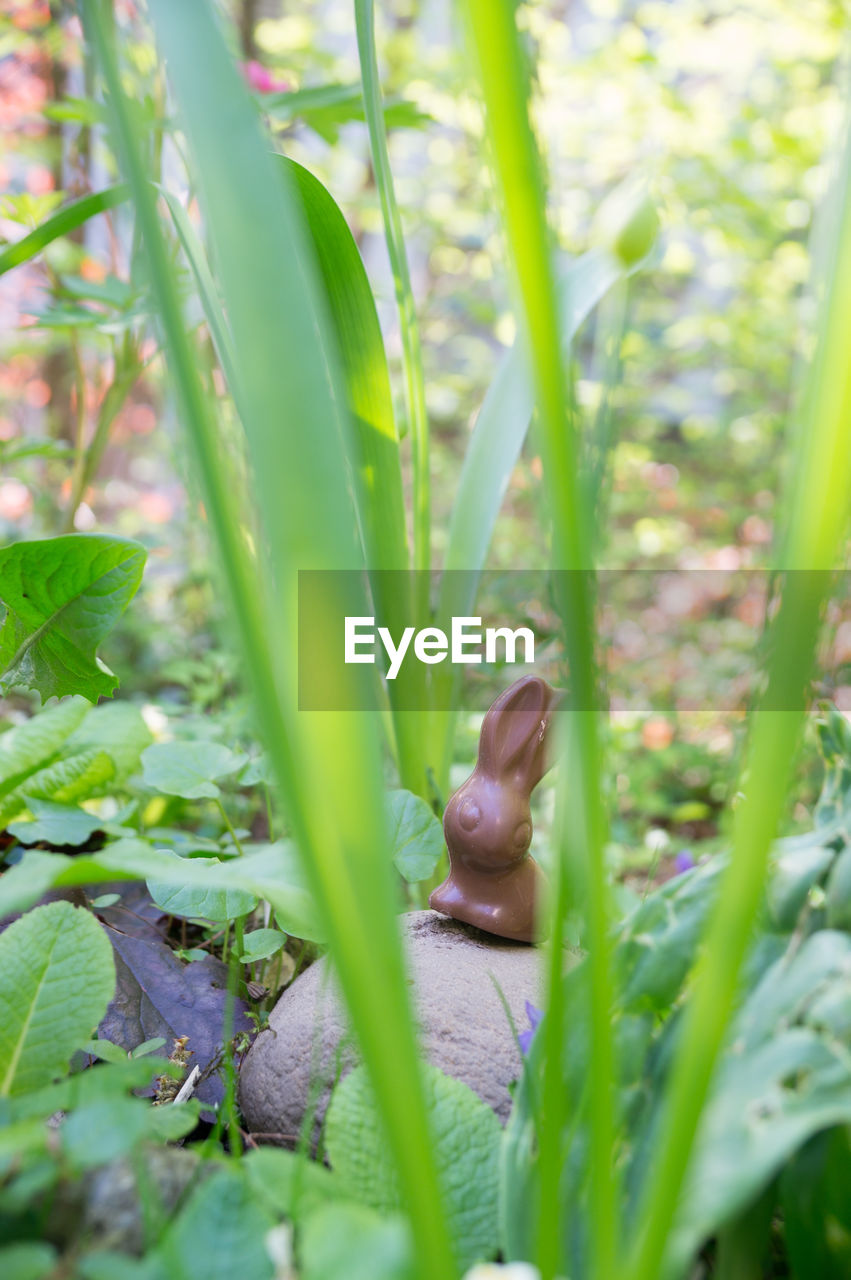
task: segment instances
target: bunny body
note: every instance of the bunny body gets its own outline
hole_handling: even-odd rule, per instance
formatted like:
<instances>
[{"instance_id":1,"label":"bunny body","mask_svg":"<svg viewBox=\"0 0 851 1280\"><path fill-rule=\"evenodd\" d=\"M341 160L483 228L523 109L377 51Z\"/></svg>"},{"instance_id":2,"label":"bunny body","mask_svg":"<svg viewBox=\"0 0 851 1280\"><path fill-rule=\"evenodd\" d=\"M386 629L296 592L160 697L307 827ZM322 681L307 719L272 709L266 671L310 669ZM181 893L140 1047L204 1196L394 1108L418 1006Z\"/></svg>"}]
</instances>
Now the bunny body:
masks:
<instances>
[{"instance_id":1,"label":"bunny body","mask_svg":"<svg viewBox=\"0 0 851 1280\"><path fill-rule=\"evenodd\" d=\"M517 941L535 940L535 908L545 876L528 853L532 835L530 795L547 768L545 748L551 713L559 697L540 677L522 677L496 700L483 721L476 769L450 800L444 815L444 829L451 867L449 876L429 897L431 908L492 933Z\"/></svg>"}]
</instances>

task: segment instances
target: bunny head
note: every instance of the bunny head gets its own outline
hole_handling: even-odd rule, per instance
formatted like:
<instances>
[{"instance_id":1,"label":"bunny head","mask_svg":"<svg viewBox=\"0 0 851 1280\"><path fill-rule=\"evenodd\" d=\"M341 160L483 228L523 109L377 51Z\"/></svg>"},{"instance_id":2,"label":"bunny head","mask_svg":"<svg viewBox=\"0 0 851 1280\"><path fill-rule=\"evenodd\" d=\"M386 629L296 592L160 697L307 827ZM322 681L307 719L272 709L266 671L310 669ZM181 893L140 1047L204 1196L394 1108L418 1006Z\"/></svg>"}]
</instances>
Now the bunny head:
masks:
<instances>
[{"instance_id":1,"label":"bunny head","mask_svg":"<svg viewBox=\"0 0 851 1280\"><path fill-rule=\"evenodd\" d=\"M449 878L430 896L431 907L491 932L526 941L533 940L535 886L542 873L527 855L532 835L530 794L547 769L546 746L551 714L560 697L539 677L527 676L517 681L495 701L482 723L477 768L450 800L444 815L444 828L451 866Z\"/></svg>"}]
</instances>

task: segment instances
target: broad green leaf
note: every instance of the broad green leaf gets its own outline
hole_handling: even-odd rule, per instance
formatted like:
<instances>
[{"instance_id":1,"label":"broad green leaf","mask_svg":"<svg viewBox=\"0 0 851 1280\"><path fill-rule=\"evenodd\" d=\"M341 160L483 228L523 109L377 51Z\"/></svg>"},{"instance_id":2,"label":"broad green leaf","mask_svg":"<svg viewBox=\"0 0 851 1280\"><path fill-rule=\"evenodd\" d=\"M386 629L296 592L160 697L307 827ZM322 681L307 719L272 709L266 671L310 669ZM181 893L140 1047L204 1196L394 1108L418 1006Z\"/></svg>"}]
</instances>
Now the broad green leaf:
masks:
<instances>
[{"instance_id":1,"label":"broad green leaf","mask_svg":"<svg viewBox=\"0 0 851 1280\"><path fill-rule=\"evenodd\" d=\"M356 491L366 564L370 570L409 568L398 436L384 345L374 299L358 248L342 212L322 183L300 164L281 158L300 196L328 301L345 382L348 405L356 431L357 452L355 461Z\"/></svg>"},{"instance_id":2,"label":"broad green leaf","mask_svg":"<svg viewBox=\"0 0 851 1280\"><path fill-rule=\"evenodd\" d=\"M197 1186L187 1202L168 1225L157 1250L174 1276L196 1276L211 1280L272 1280L274 1268L264 1242L265 1236L274 1224L274 1218L256 1199L247 1180L237 1169L232 1166L216 1171Z\"/></svg>"},{"instance_id":3,"label":"broad green leaf","mask_svg":"<svg viewBox=\"0 0 851 1280\"><path fill-rule=\"evenodd\" d=\"M79 1173L123 1157L139 1143L146 1140L175 1141L184 1136L196 1126L198 1118L198 1103L194 1102L179 1106L167 1105L154 1108L148 1101L127 1097L114 1097L93 1101L75 1108L63 1123L60 1134L63 1152L72 1170Z\"/></svg>"},{"instance_id":4,"label":"broad green leaf","mask_svg":"<svg viewBox=\"0 0 851 1280\"><path fill-rule=\"evenodd\" d=\"M50 1244L33 1241L21 1241L0 1247L0 1274L6 1280L43 1280L54 1272L58 1257L56 1249Z\"/></svg>"},{"instance_id":5,"label":"broad green leaf","mask_svg":"<svg viewBox=\"0 0 851 1280\"><path fill-rule=\"evenodd\" d=\"M0 1097L37 1089L67 1068L71 1055L102 1018L115 987L115 970L110 944L102 928L91 914L62 901L39 907L13 923L0 936Z\"/></svg>"},{"instance_id":6,"label":"broad green leaf","mask_svg":"<svg viewBox=\"0 0 851 1280\"><path fill-rule=\"evenodd\" d=\"M406 790L389 791L387 799L392 856L396 868L409 883L427 880L433 873L444 851L444 839L442 825L426 801Z\"/></svg>"},{"instance_id":7,"label":"broad green leaf","mask_svg":"<svg viewBox=\"0 0 851 1280\"><path fill-rule=\"evenodd\" d=\"M247 914L258 904L254 895L238 888L226 889L196 883L189 885L163 883L153 879L148 879L147 888L154 902L169 914L185 918L202 918L217 922L224 922ZM173 855L175 863L175 876L179 877L183 868L191 866L195 877L220 864L215 859L197 858L189 860Z\"/></svg>"},{"instance_id":8,"label":"broad green leaf","mask_svg":"<svg viewBox=\"0 0 851 1280\"><path fill-rule=\"evenodd\" d=\"M147 785L167 794L180 796L186 799L217 798L221 792L214 781L238 771L244 763L244 757L217 743L206 741L175 741L166 743L155 743L144 750L141 756L144 780Z\"/></svg>"},{"instance_id":9,"label":"broad green leaf","mask_svg":"<svg viewBox=\"0 0 851 1280\"><path fill-rule=\"evenodd\" d=\"M307 1219L301 1233L299 1253L303 1280L413 1280L416 1275L413 1259L413 1247L407 1223L401 1214L381 1214L361 1204L336 1203L316 1209Z\"/></svg>"},{"instance_id":10,"label":"broad green leaf","mask_svg":"<svg viewBox=\"0 0 851 1280\"><path fill-rule=\"evenodd\" d=\"M297 1222L320 1206L345 1199L345 1193L339 1178L324 1165L312 1160L305 1154L268 1146L250 1150L243 1159L242 1167L257 1199L276 1217L284 1216Z\"/></svg>"},{"instance_id":11,"label":"broad green leaf","mask_svg":"<svg viewBox=\"0 0 851 1280\"><path fill-rule=\"evenodd\" d=\"M54 240L71 232L94 216L126 201L129 195L129 188L123 184L118 184L99 192L80 198L59 211L30 233L0 252L0 275L33 257Z\"/></svg>"},{"instance_id":12,"label":"broad green leaf","mask_svg":"<svg viewBox=\"0 0 851 1280\"><path fill-rule=\"evenodd\" d=\"M80 1045L80 1051L90 1056L96 1057L105 1062L116 1064L123 1064L127 1059L128 1055L127 1051L111 1041L99 1038Z\"/></svg>"},{"instance_id":13,"label":"broad green leaf","mask_svg":"<svg viewBox=\"0 0 851 1280\"><path fill-rule=\"evenodd\" d=\"M502 1129L493 1111L466 1085L447 1076L434 1066L424 1065L424 1071L435 1158L443 1194L447 1219L459 1265L471 1265L474 1261L493 1257L497 1250L497 1175ZM351 1197L382 1213L402 1207L396 1174L383 1135L368 1078L363 1068L358 1066L343 1079L332 1094L325 1125L326 1150L332 1167Z\"/></svg>"},{"instance_id":14,"label":"broad green leaf","mask_svg":"<svg viewBox=\"0 0 851 1280\"><path fill-rule=\"evenodd\" d=\"M22 724L9 729L0 736L0 796L13 790L40 765L44 764L59 751L69 736L79 725L91 708L84 697L72 697L53 706L45 708Z\"/></svg>"},{"instance_id":15,"label":"broad green leaf","mask_svg":"<svg viewBox=\"0 0 851 1280\"><path fill-rule=\"evenodd\" d=\"M326 940L312 893L307 888L300 861L292 844L283 841L270 845L249 847L246 856L219 863L214 860L175 857L172 851L154 848L144 839L127 838L114 841L97 854L71 856L32 850L0 876L0 917L25 910L52 888L95 884L119 879L140 880L152 879L181 888L191 886L206 891L212 889L242 892L266 899L273 907L279 927L292 936L320 942Z\"/></svg>"},{"instance_id":16,"label":"broad green leaf","mask_svg":"<svg viewBox=\"0 0 851 1280\"><path fill-rule=\"evenodd\" d=\"M268 958L280 951L285 944L288 936L276 929L262 928L245 933L243 941L243 953L239 958L241 963L250 963Z\"/></svg>"},{"instance_id":17,"label":"broad green leaf","mask_svg":"<svg viewBox=\"0 0 851 1280\"><path fill-rule=\"evenodd\" d=\"M119 681L97 657L96 649L118 620L140 584L147 551L137 542L95 534L75 534L34 542L20 542L0 550L0 599L8 610L0 633L0 689L6 691L17 684L37 690L44 699L69 693L82 695L93 701L113 693Z\"/></svg>"},{"instance_id":18,"label":"broad green leaf","mask_svg":"<svg viewBox=\"0 0 851 1280\"><path fill-rule=\"evenodd\" d=\"M69 752L93 748L106 753L114 763L115 771L109 781L111 787L123 782L138 769L141 753L152 743L152 736L137 705L122 701L113 701L89 709L89 713L68 739L63 750Z\"/></svg>"},{"instance_id":19,"label":"broad green leaf","mask_svg":"<svg viewBox=\"0 0 851 1280\"><path fill-rule=\"evenodd\" d=\"M46 843L51 845L75 847L86 843L95 830L102 829L102 819L77 807L34 798L27 798L27 807L32 815L32 820L11 823L7 830L22 844Z\"/></svg>"},{"instance_id":20,"label":"broad green leaf","mask_svg":"<svg viewBox=\"0 0 851 1280\"><path fill-rule=\"evenodd\" d=\"M15 817L26 808L30 798L51 800L61 804L88 798L101 792L105 783L109 782L115 775L115 766L111 758L106 753L95 748L90 748L31 773L24 783L0 801L0 829L11 818Z\"/></svg>"},{"instance_id":21,"label":"broad green leaf","mask_svg":"<svg viewBox=\"0 0 851 1280\"><path fill-rule=\"evenodd\" d=\"M844 934L823 929L807 939L796 953L776 961L752 993L738 1016L704 1116L672 1246L672 1256L683 1262L719 1225L743 1210L805 1141L830 1125L851 1123L851 1060L847 1049L851 1033L851 940Z\"/></svg>"}]
</instances>

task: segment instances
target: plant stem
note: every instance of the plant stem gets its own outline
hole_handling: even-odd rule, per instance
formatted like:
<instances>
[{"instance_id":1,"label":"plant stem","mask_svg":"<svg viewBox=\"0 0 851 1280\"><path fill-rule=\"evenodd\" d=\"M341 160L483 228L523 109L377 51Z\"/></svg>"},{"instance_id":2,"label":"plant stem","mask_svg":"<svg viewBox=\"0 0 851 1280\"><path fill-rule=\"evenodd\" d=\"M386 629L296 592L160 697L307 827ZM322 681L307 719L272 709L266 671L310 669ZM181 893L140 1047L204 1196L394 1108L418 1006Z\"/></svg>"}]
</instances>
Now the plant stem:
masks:
<instances>
[{"instance_id":1,"label":"plant stem","mask_svg":"<svg viewBox=\"0 0 851 1280\"><path fill-rule=\"evenodd\" d=\"M244 849L231 823L227 813L221 801L220 797L216 797L215 802L219 810L220 814L233 841L236 849L239 856L244 856Z\"/></svg>"},{"instance_id":2,"label":"plant stem","mask_svg":"<svg viewBox=\"0 0 851 1280\"><path fill-rule=\"evenodd\" d=\"M404 370L406 417L411 436L413 469L413 523L414 569L428 571L430 564L430 487L429 434L419 330L401 219L396 199L389 156L375 41L373 0L355 0L355 13L365 112L369 133L372 158L380 201L399 317ZM427 599L420 588L420 604L427 606Z\"/></svg>"}]
</instances>

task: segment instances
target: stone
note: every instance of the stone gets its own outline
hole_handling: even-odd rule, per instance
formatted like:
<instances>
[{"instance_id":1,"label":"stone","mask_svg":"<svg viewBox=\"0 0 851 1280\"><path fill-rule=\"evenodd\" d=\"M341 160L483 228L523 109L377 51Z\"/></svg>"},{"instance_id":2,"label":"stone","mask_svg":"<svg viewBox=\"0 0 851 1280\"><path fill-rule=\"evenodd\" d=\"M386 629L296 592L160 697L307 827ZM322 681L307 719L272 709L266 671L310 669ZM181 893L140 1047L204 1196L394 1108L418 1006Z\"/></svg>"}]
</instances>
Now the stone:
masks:
<instances>
[{"instance_id":1,"label":"stone","mask_svg":"<svg viewBox=\"0 0 851 1280\"><path fill-rule=\"evenodd\" d=\"M476 1092L505 1124L512 1104L508 1085L520 1075L521 1057L493 979L502 991L518 1032L529 1028L525 1002L540 1005L540 957L534 948L490 935L430 910L402 916L405 941L423 1051L429 1061ZM316 1145L333 1084L358 1062L347 1020L326 958L313 964L281 997L270 1016L268 1029L259 1035L241 1068L239 1099L247 1129L262 1140L292 1145L299 1137L309 1105L315 1106L311 1138Z\"/></svg>"}]
</instances>

